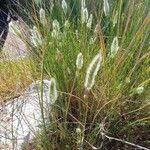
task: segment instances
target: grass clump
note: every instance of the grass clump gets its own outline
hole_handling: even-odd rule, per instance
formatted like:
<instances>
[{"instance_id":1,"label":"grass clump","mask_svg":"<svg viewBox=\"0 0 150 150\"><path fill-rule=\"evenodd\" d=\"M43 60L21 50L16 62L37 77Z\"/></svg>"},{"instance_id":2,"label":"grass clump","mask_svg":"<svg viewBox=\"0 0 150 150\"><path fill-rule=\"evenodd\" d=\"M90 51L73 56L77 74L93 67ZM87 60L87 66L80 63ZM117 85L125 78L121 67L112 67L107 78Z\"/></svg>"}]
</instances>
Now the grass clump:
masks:
<instances>
[{"instance_id":1,"label":"grass clump","mask_svg":"<svg viewBox=\"0 0 150 150\"><path fill-rule=\"evenodd\" d=\"M26 87L31 83L33 79L32 74L31 60L27 59L17 59L19 60L11 61L1 61L0 66L1 73L0 76L0 101L2 102L19 96Z\"/></svg>"},{"instance_id":2,"label":"grass clump","mask_svg":"<svg viewBox=\"0 0 150 150\"><path fill-rule=\"evenodd\" d=\"M41 143L38 144L45 149L115 149L124 148L132 149L132 146L142 145L148 148L149 142L148 136L150 124L149 119L150 112L149 101L149 55L150 57L149 40L150 35L149 33L150 21L148 7L150 2L146 1L128 1L112 2L106 1L94 2L95 5L90 5L91 1L84 3L75 2L77 9L82 11L76 12L74 7L68 2L67 8L63 0L64 7L61 7L61 2L55 3L52 12L46 9L45 22L40 22L41 15L34 17L37 39L34 35L32 39L37 41L32 41L33 47L31 48L34 56L38 57L37 62L40 66L42 79L47 76L56 78L58 94L59 94L56 102L52 106L49 119L50 123L45 126L46 132L41 132ZM76 64L78 54L82 55L82 60L78 61L83 63L79 70ZM92 59L98 54L97 60ZM88 16L92 14L93 18ZM87 75L89 79L85 79ZM126 144L126 141L131 142Z\"/></svg>"},{"instance_id":3,"label":"grass clump","mask_svg":"<svg viewBox=\"0 0 150 150\"><path fill-rule=\"evenodd\" d=\"M42 130L39 134L37 149L115 149L130 149L134 148L148 149L150 140L148 136L150 133L150 104L149 100L150 70L149 66L150 62L149 58L150 54L149 40L150 36L150 23L149 0L131 1L124 0L111 2L107 0L97 2L90 0L80 3L80 1L66 1L63 7L61 1L54 1L51 9L47 9L45 3L37 5L31 15L32 19L33 27L30 40L27 39L33 58L36 62L37 69L41 75L41 79L48 78L56 80L56 86L53 85L53 94L50 93L50 98L55 97L55 103L50 106L49 119L44 121ZM42 13L38 14L39 9L42 8ZM46 19L41 21L40 18ZM58 96L56 101L56 95Z\"/></svg>"}]
</instances>

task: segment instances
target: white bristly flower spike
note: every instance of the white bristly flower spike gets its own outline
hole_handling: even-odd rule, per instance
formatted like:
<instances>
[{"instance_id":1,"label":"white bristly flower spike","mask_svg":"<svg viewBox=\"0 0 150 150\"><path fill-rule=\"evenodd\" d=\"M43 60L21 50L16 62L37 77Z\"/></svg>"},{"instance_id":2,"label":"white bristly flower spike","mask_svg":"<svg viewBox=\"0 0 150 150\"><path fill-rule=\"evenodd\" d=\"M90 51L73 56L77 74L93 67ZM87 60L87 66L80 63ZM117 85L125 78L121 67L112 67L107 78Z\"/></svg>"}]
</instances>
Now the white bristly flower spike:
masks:
<instances>
[{"instance_id":1,"label":"white bristly flower spike","mask_svg":"<svg viewBox=\"0 0 150 150\"><path fill-rule=\"evenodd\" d=\"M95 83L95 79L98 72L100 68L102 58L101 57L101 53L98 53L93 59L90 64L88 68L87 69L85 80L84 86L87 91L91 90L91 89Z\"/></svg>"},{"instance_id":2,"label":"white bristly flower spike","mask_svg":"<svg viewBox=\"0 0 150 150\"><path fill-rule=\"evenodd\" d=\"M83 8L82 6L81 11L81 19L82 23L87 23L88 19L88 12L87 8Z\"/></svg>"},{"instance_id":3,"label":"white bristly flower spike","mask_svg":"<svg viewBox=\"0 0 150 150\"><path fill-rule=\"evenodd\" d=\"M81 128L76 128L76 132L77 134L81 134L82 132Z\"/></svg>"},{"instance_id":4,"label":"white bristly flower spike","mask_svg":"<svg viewBox=\"0 0 150 150\"><path fill-rule=\"evenodd\" d=\"M15 36L16 34L16 36L21 34L21 32L18 26L16 25L11 21L9 24L9 31L13 33ZM2 32L2 34L3 34L3 33Z\"/></svg>"},{"instance_id":5,"label":"white bristly flower spike","mask_svg":"<svg viewBox=\"0 0 150 150\"><path fill-rule=\"evenodd\" d=\"M55 19L52 24L53 26L53 31L54 29L58 31L60 30L60 26L58 21Z\"/></svg>"},{"instance_id":6,"label":"white bristly flower spike","mask_svg":"<svg viewBox=\"0 0 150 150\"><path fill-rule=\"evenodd\" d=\"M83 66L83 54L80 52L77 56L76 62L76 66L78 70L81 70Z\"/></svg>"},{"instance_id":7,"label":"white bristly flower spike","mask_svg":"<svg viewBox=\"0 0 150 150\"><path fill-rule=\"evenodd\" d=\"M109 0L103 0L103 9L106 17L109 13L110 9L110 7L108 1Z\"/></svg>"},{"instance_id":8,"label":"white bristly flower spike","mask_svg":"<svg viewBox=\"0 0 150 150\"><path fill-rule=\"evenodd\" d=\"M70 26L70 24L68 20L66 20L64 24L64 26L67 30Z\"/></svg>"},{"instance_id":9,"label":"white bristly flower spike","mask_svg":"<svg viewBox=\"0 0 150 150\"><path fill-rule=\"evenodd\" d=\"M91 37L89 41L89 44L92 44L90 45L94 44L97 38L98 37Z\"/></svg>"},{"instance_id":10,"label":"white bristly flower spike","mask_svg":"<svg viewBox=\"0 0 150 150\"><path fill-rule=\"evenodd\" d=\"M52 24L53 28L53 30L51 34L53 38L59 38L60 32L60 27L59 22L55 19Z\"/></svg>"},{"instance_id":11,"label":"white bristly flower spike","mask_svg":"<svg viewBox=\"0 0 150 150\"><path fill-rule=\"evenodd\" d=\"M115 37L113 40L112 45L111 43L111 48L110 55L112 58L117 54L119 47L118 37Z\"/></svg>"},{"instance_id":12,"label":"white bristly flower spike","mask_svg":"<svg viewBox=\"0 0 150 150\"><path fill-rule=\"evenodd\" d=\"M118 19L118 13L117 11L113 19L113 27L115 27L116 23L117 25Z\"/></svg>"},{"instance_id":13,"label":"white bristly flower spike","mask_svg":"<svg viewBox=\"0 0 150 150\"><path fill-rule=\"evenodd\" d=\"M56 80L53 78L51 78L49 88L49 99L51 104L54 104L56 101L58 97L58 94L56 86Z\"/></svg>"},{"instance_id":14,"label":"white bristly flower spike","mask_svg":"<svg viewBox=\"0 0 150 150\"><path fill-rule=\"evenodd\" d=\"M87 23L87 27L91 29L92 25L93 15L91 13Z\"/></svg>"},{"instance_id":15,"label":"white bristly flower spike","mask_svg":"<svg viewBox=\"0 0 150 150\"><path fill-rule=\"evenodd\" d=\"M38 46L42 45L43 42L42 37L38 30L36 26L35 25L31 31L31 35L30 39L32 44L33 44L34 47L38 47Z\"/></svg>"},{"instance_id":16,"label":"white bristly flower spike","mask_svg":"<svg viewBox=\"0 0 150 150\"><path fill-rule=\"evenodd\" d=\"M95 34L97 35L99 30L99 24L96 24L95 28L94 33Z\"/></svg>"},{"instance_id":17,"label":"white bristly flower spike","mask_svg":"<svg viewBox=\"0 0 150 150\"><path fill-rule=\"evenodd\" d=\"M67 14L67 7L68 9L66 1L64 0L62 0L62 8L65 14Z\"/></svg>"},{"instance_id":18,"label":"white bristly flower spike","mask_svg":"<svg viewBox=\"0 0 150 150\"><path fill-rule=\"evenodd\" d=\"M81 0L81 7L85 8L86 7L85 0Z\"/></svg>"},{"instance_id":19,"label":"white bristly flower spike","mask_svg":"<svg viewBox=\"0 0 150 150\"><path fill-rule=\"evenodd\" d=\"M136 87L135 92L137 94L142 94L144 92L144 88L145 87L141 86L137 88Z\"/></svg>"},{"instance_id":20,"label":"white bristly flower spike","mask_svg":"<svg viewBox=\"0 0 150 150\"><path fill-rule=\"evenodd\" d=\"M46 24L46 16L45 11L42 7L39 12L40 20L41 23L44 27Z\"/></svg>"}]
</instances>

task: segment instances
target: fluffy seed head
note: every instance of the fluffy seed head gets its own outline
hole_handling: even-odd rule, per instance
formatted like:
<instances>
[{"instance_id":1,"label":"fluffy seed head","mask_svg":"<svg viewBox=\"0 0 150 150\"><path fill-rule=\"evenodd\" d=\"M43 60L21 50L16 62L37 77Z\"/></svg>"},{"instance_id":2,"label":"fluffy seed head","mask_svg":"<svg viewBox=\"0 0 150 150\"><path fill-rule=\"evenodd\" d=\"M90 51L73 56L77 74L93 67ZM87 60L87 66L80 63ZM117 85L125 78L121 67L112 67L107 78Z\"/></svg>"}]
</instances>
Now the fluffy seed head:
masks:
<instances>
[{"instance_id":1,"label":"fluffy seed head","mask_svg":"<svg viewBox=\"0 0 150 150\"><path fill-rule=\"evenodd\" d=\"M118 37L115 37L113 40L112 44L111 45L111 49L110 56L113 57L117 54L119 47Z\"/></svg>"},{"instance_id":2,"label":"fluffy seed head","mask_svg":"<svg viewBox=\"0 0 150 150\"><path fill-rule=\"evenodd\" d=\"M42 45L43 42L42 37L38 30L36 26L35 25L31 31L31 35L30 39L32 44L33 44L34 47L38 47L38 46Z\"/></svg>"},{"instance_id":3,"label":"fluffy seed head","mask_svg":"<svg viewBox=\"0 0 150 150\"><path fill-rule=\"evenodd\" d=\"M115 27L116 23L117 25L118 19L118 13L117 11L113 19L113 27Z\"/></svg>"},{"instance_id":4,"label":"fluffy seed head","mask_svg":"<svg viewBox=\"0 0 150 150\"><path fill-rule=\"evenodd\" d=\"M107 16L109 13L110 9L109 5L108 0L103 0L103 8L105 16Z\"/></svg>"},{"instance_id":5,"label":"fluffy seed head","mask_svg":"<svg viewBox=\"0 0 150 150\"><path fill-rule=\"evenodd\" d=\"M135 92L137 94L142 94L144 92L144 88L145 87L141 86L137 88L136 87Z\"/></svg>"},{"instance_id":6,"label":"fluffy seed head","mask_svg":"<svg viewBox=\"0 0 150 150\"><path fill-rule=\"evenodd\" d=\"M87 69L85 81L84 85L85 89L89 91L93 86L94 85L96 76L100 68L102 58L101 57L101 53L98 53L93 59L90 64L88 68Z\"/></svg>"},{"instance_id":7,"label":"fluffy seed head","mask_svg":"<svg viewBox=\"0 0 150 150\"><path fill-rule=\"evenodd\" d=\"M40 20L41 23L44 27L46 24L46 18L45 11L42 7L39 12Z\"/></svg>"},{"instance_id":8,"label":"fluffy seed head","mask_svg":"<svg viewBox=\"0 0 150 150\"><path fill-rule=\"evenodd\" d=\"M53 30L51 34L53 38L59 38L60 32L60 27L59 22L55 19L52 24L53 28Z\"/></svg>"},{"instance_id":9,"label":"fluffy seed head","mask_svg":"<svg viewBox=\"0 0 150 150\"><path fill-rule=\"evenodd\" d=\"M67 13L67 4L65 0L62 0L62 8L65 14Z\"/></svg>"},{"instance_id":10,"label":"fluffy seed head","mask_svg":"<svg viewBox=\"0 0 150 150\"><path fill-rule=\"evenodd\" d=\"M81 10L81 22L83 23L87 23L88 19L88 12L87 8L82 7Z\"/></svg>"},{"instance_id":11,"label":"fluffy seed head","mask_svg":"<svg viewBox=\"0 0 150 150\"><path fill-rule=\"evenodd\" d=\"M85 8L86 4L85 5L85 0L81 0L81 7Z\"/></svg>"},{"instance_id":12,"label":"fluffy seed head","mask_svg":"<svg viewBox=\"0 0 150 150\"><path fill-rule=\"evenodd\" d=\"M80 52L77 56L76 63L77 69L80 70L82 69L83 65L83 54Z\"/></svg>"},{"instance_id":13,"label":"fluffy seed head","mask_svg":"<svg viewBox=\"0 0 150 150\"><path fill-rule=\"evenodd\" d=\"M99 31L99 24L96 24L94 32L95 35L97 35Z\"/></svg>"},{"instance_id":14,"label":"fluffy seed head","mask_svg":"<svg viewBox=\"0 0 150 150\"><path fill-rule=\"evenodd\" d=\"M52 24L53 28L53 30L55 30L59 31L60 30L60 26L58 21L55 19Z\"/></svg>"},{"instance_id":15,"label":"fluffy seed head","mask_svg":"<svg viewBox=\"0 0 150 150\"><path fill-rule=\"evenodd\" d=\"M11 32L15 35L20 35L21 33L20 29L18 28L19 27L14 24L13 24L12 20L9 24L9 31ZM0 39L1 37L3 33L3 31L0 36Z\"/></svg>"},{"instance_id":16,"label":"fluffy seed head","mask_svg":"<svg viewBox=\"0 0 150 150\"><path fill-rule=\"evenodd\" d=\"M49 99L52 105L53 104L56 102L56 101L58 97L58 95L56 85L56 80L53 78L51 78L49 88Z\"/></svg>"},{"instance_id":17,"label":"fluffy seed head","mask_svg":"<svg viewBox=\"0 0 150 150\"><path fill-rule=\"evenodd\" d=\"M68 20L66 20L64 26L67 30L70 26L70 24Z\"/></svg>"},{"instance_id":18,"label":"fluffy seed head","mask_svg":"<svg viewBox=\"0 0 150 150\"><path fill-rule=\"evenodd\" d=\"M91 29L92 24L93 16L91 13L87 23L87 27Z\"/></svg>"},{"instance_id":19,"label":"fluffy seed head","mask_svg":"<svg viewBox=\"0 0 150 150\"><path fill-rule=\"evenodd\" d=\"M81 134L82 130L81 132L81 128L76 128L76 132L77 134Z\"/></svg>"},{"instance_id":20,"label":"fluffy seed head","mask_svg":"<svg viewBox=\"0 0 150 150\"><path fill-rule=\"evenodd\" d=\"M89 42L91 45L95 43L97 38L98 37L91 37L89 41Z\"/></svg>"}]
</instances>

